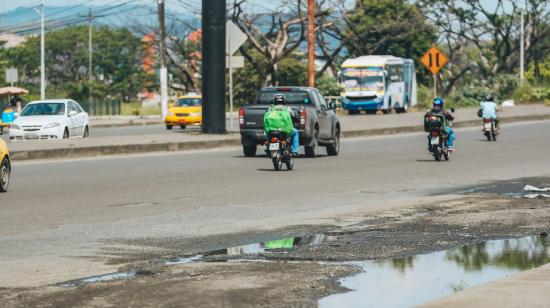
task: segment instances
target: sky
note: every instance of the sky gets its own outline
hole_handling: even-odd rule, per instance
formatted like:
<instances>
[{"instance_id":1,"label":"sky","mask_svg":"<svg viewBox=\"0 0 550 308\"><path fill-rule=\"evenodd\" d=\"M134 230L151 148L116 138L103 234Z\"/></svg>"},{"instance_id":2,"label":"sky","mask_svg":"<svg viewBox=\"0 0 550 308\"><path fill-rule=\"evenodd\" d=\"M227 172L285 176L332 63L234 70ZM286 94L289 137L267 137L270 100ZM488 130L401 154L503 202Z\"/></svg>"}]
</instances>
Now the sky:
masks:
<instances>
[{"instance_id":1,"label":"sky","mask_svg":"<svg viewBox=\"0 0 550 308\"><path fill-rule=\"evenodd\" d=\"M87 5L101 5L110 4L114 2L113 0L44 0L46 6L57 6L76 5L80 4ZM0 12L10 11L18 7L26 7L37 6L41 4L41 0L0 0ZM156 0L133 0L136 4L140 3L151 4L151 5L156 4ZM199 5L202 0L183 0L182 2L186 2L193 3ZM175 3L179 1L175 0L165 0L168 6L171 2Z\"/></svg>"},{"instance_id":2,"label":"sky","mask_svg":"<svg viewBox=\"0 0 550 308\"><path fill-rule=\"evenodd\" d=\"M117 1L115 0L44 0L46 5L51 6L73 5L82 4L101 5L110 4ZM27 7L40 5L41 0L0 0L0 12L10 11L18 7ZM198 8L200 7L201 0L165 0L167 6L171 6L175 8L182 8L182 2L191 4ZM487 8L494 8L496 1L492 0L480 0ZM254 0L254 2L260 2L262 6L272 4L278 1L268 0ZM135 3L141 3L154 5L157 0L134 0ZM227 0L228 4L232 0Z\"/></svg>"}]
</instances>

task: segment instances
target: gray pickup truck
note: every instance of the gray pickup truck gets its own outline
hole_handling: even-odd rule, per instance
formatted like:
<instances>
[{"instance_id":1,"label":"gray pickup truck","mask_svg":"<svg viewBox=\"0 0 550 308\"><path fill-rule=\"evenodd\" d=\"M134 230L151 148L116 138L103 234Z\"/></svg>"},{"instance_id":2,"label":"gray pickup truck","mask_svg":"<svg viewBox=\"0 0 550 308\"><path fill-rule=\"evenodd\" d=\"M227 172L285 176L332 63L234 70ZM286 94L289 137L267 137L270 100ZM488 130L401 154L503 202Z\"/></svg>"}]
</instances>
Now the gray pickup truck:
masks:
<instances>
[{"instance_id":1,"label":"gray pickup truck","mask_svg":"<svg viewBox=\"0 0 550 308\"><path fill-rule=\"evenodd\" d=\"M241 141L245 157L252 157L256 155L257 145L263 145L266 140L263 119L265 113L273 102L273 99L276 94L283 94L287 100L287 104L294 112L294 127L298 129L299 133L300 144L305 147L305 153L307 157L315 157L318 153L318 146L325 146L328 155L333 156L338 155L340 148L340 136L341 128L339 120L335 112L336 104L328 104L318 90L314 88L302 87L268 87L259 91L253 103L248 105L242 106L239 111L239 118Z\"/></svg>"}]
</instances>

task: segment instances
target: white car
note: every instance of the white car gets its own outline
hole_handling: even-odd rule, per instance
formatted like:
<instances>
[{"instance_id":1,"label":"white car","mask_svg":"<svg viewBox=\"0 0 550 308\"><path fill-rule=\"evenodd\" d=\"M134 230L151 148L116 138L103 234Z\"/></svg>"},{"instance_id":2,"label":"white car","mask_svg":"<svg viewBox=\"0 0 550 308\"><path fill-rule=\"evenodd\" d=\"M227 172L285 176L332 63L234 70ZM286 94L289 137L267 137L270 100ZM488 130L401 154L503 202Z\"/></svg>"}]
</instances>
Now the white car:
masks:
<instances>
[{"instance_id":1,"label":"white car","mask_svg":"<svg viewBox=\"0 0 550 308\"><path fill-rule=\"evenodd\" d=\"M14 121L9 130L9 137L11 141L24 140L34 140L65 139L75 137L81 137L85 138L89 136L89 119L88 115L77 102L69 99L55 100L34 101L28 104L24 108Z\"/></svg>"}]
</instances>

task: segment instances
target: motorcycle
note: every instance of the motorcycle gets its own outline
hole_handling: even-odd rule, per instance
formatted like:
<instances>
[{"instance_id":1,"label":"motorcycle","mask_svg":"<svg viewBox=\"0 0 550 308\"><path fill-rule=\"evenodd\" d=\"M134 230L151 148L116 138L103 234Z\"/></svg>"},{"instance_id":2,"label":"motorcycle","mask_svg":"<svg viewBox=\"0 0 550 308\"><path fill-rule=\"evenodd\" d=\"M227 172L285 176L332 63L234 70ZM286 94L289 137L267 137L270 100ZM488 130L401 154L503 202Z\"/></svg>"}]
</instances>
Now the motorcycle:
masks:
<instances>
[{"instance_id":1,"label":"motorcycle","mask_svg":"<svg viewBox=\"0 0 550 308\"><path fill-rule=\"evenodd\" d=\"M448 148L447 133L444 128L444 116L430 113L425 116L425 131L429 133L429 149L433 156L436 161L440 161L442 157L448 161L450 158L451 153Z\"/></svg>"},{"instance_id":2,"label":"motorcycle","mask_svg":"<svg viewBox=\"0 0 550 308\"><path fill-rule=\"evenodd\" d=\"M488 142L489 141L496 141L498 133L497 129L496 128L496 123L494 119L488 118L484 118L483 121L483 127L482 131L485 136L486 136Z\"/></svg>"},{"instance_id":3,"label":"motorcycle","mask_svg":"<svg viewBox=\"0 0 550 308\"><path fill-rule=\"evenodd\" d=\"M287 170L291 171L294 167L294 159L291 153L291 141L290 137L285 134L281 132L276 131L272 131L268 133L266 145L266 150L269 156L272 160L274 168L277 171L282 170L284 163L286 166Z\"/></svg>"}]
</instances>

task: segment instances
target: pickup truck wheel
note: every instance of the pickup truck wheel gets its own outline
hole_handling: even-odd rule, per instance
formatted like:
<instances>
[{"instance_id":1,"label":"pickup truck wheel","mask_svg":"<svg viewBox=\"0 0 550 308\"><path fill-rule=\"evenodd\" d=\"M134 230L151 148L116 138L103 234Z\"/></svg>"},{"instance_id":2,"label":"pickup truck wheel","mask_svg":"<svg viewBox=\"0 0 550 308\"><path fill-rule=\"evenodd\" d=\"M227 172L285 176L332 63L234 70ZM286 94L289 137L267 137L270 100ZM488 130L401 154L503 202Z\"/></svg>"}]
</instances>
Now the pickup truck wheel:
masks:
<instances>
[{"instance_id":1,"label":"pickup truck wheel","mask_svg":"<svg viewBox=\"0 0 550 308\"><path fill-rule=\"evenodd\" d=\"M326 147L327 154L330 156L336 156L339 154L340 146L340 132L337 128L334 139L334 144L330 145Z\"/></svg>"},{"instance_id":2,"label":"pickup truck wheel","mask_svg":"<svg viewBox=\"0 0 550 308\"><path fill-rule=\"evenodd\" d=\"M315 157L318 150L318 130L316 130L313 139L313 145L311 146L306 146L305 149L305 153L306 157L314 158Z\"/></svg>"},{"instance_id":3,"label":"pickup truck wheel","mask_svg":"<svg viewBox=\"0 0 550 308\"><path fill-rule=\"evenodd\" d=\"M166 129L168 130L172 130L173 126L171 125L166 125Z\"/></svg>"},{"instance_id":4,"label":"pickup truck wheel","mask_svg":"<svg viewBox=\"0 0 550 308\"><path fill-rule=\"evenodd\" d=\"M243 152L245 157L255 157L256 155L257 146L256 145L248 146L243 145Z\"/></svg>"}]
</instances>

